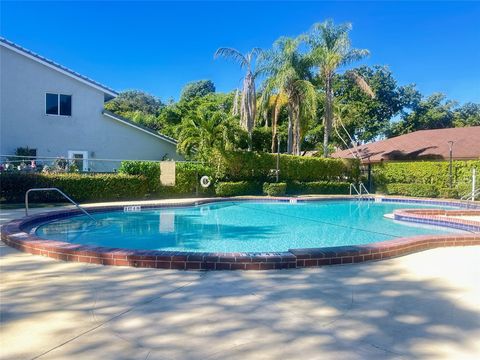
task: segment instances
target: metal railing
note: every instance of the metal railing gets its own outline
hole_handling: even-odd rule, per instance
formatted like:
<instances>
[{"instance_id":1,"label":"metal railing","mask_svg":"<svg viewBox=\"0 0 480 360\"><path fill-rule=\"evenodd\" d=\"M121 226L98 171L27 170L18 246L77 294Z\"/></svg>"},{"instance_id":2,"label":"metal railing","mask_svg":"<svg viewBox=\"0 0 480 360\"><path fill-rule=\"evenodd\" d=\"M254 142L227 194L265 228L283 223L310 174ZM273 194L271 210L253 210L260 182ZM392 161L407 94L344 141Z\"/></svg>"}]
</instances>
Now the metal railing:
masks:
<instances>
[{"instance_id":1,"label":"metal railing","mask_svg":"<svg viewBox=\"0 0 480 360\"><path fill-rule=\"evenodd\" d=\"M353 195L353 191L358 195L360 195L360 193L358 189L357 188L354 183L351 183L349 189L349 194L352 195Z\"/></svg>"},{"instance_id":2,"label":"metal railing","mask_svg":"<svg viewBox=\"0 0 480 360\"><path fill-rule=\"evenodd\" d=\"M475 201L476 198L480 196L480 189L479 189L474 192L470 192L467 194L463 196L462 196L460 200L466 201L470 200L471 201Z\"/></svg>"},{"instance_id":3,"label":"metal railing","mask_svg":"<svg viewBox=\"0 0 480 360\"><path fill-rule=\"evenodd\" d=\"M27 191L25 195L25 215L28 216L29 205L28 196L30 192L49 191L55 191L59 193L70 202L74 205L87 216L96 223L98 221L94 218L84 209L77 203L68 196L58 188L34 188L27 190Z\"/></svg>"},{"instance_id":4,"label":"metal railing","mask_svg":"<svg viewBox=\"0 0 480 360\"><path fill-rule=\"evenodd\" d=\"M354 195L354 191L356 193L359 198L363 198L364 195L372 196L371 195L365 186L361 181L358 185L358 189L353 182L352 184L351 182L349 189L349 191L350 195Z\"/></svg>"}]
</instances>

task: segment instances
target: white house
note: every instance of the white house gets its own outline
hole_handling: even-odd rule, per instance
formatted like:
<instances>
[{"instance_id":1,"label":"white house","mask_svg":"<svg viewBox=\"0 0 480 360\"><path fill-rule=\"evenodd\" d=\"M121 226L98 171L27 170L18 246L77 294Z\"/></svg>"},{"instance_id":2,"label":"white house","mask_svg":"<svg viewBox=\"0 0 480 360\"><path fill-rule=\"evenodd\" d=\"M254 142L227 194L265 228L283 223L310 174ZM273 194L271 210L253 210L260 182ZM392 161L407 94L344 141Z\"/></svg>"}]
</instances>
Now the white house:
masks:
<instances>
[{"instance_id":1,"label":"white house","mask_svg":"<svg viewBox=\"0 0 480 360\"><path fill-rule=\"evenodd\" d=\"M104 103L116 97L117 92L67 68L0 37L0 155L14 155L18 148L29 147L38 158L49 158L62 157L75 159L81 170L108 171L118 168L119 163L101 160L106 159L158 160L172 159L180 161L181 157L176 152L176 140L141 126L104 110Z\"/></svg>"}]
</instances>

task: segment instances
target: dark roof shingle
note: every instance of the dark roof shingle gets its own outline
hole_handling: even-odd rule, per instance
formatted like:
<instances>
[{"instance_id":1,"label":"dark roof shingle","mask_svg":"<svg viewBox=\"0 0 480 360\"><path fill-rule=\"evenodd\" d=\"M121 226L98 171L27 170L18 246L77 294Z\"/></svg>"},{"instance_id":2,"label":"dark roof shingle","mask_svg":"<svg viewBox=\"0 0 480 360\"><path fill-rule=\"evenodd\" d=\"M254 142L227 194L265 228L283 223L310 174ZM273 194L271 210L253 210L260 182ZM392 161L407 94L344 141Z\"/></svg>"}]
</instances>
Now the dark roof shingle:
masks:
<instances>
[{"instance_id":1,"label":"dark roof shingle","mask_svg":"<svg viewBox=\"0 0 480 360\"><path fill-rule=\"evenodd\" d=\"M449 141L453 141L452 154L453 159L463 160L480 158L480 125L475 127L455 128L428 130L422 130L399 136L384 140L363 145L357 146L358 156L364 163L385 161L404 160L449 160ZM340 158L353 158L352 152L356 153L354 148L335 152L331 157Z\"/></svg>"}]
</instances>

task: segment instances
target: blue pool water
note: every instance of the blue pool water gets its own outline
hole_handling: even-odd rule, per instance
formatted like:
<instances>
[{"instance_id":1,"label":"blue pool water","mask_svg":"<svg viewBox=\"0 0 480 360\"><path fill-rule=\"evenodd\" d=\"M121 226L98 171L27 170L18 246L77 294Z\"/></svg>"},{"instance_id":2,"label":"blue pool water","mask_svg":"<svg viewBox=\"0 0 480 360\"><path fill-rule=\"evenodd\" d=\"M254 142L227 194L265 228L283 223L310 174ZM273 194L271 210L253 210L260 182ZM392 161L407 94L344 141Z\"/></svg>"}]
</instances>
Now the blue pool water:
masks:
<instances>
[{"instance_id":1,"label":"blue pool water","mask_svg":"<svg viewBox=\"0 0 480 360\"><path fill-rule=\"evenodd\" d=\"M446 234L460 231L441 227L429 227L394 221L382 215L401 208L425 208L429 205L381 203L354 201L328 201L288 203L284 202L264 202L238 201L217 203L188 207L167 208L134 212L114 212L98 213L93 215L99 222L95 225L87 216L77 216L47 223L38 227L35 234L40 237L88 245L136 249L208 252L280 252L295 248L311 248L372 243L400 237L427 234Z\"/></svg>"}]
</instances>

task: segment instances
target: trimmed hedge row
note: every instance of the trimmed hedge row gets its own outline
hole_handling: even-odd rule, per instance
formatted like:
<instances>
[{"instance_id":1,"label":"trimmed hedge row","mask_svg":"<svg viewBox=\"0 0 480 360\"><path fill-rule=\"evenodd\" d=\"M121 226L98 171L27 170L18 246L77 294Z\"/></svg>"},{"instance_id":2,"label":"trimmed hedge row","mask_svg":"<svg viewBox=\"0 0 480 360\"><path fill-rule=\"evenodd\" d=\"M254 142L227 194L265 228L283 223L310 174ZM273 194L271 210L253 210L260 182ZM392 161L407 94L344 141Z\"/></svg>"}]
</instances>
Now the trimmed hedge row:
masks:
<instances>
[{"instance_id":1,"label":"trimmed hedge row","mask_svg":"<svg viewBox=\"0 0 480 360\"><path fill-rule=\"evenodd\" d=\"M385 192L390 195L397 195L419 197L436 197L439 195L439 191L435 185L427 184L413 184L395 183L390 184L386 184L385 188Z\"/></svg>"},{"instance_id":2,"label":"trimmed hedge row","mask_svg":"<svg viewBox=\"0 0 480 360\"><path fill-rule=\"evenodd\" d=\"M238 182L218 182L215 188L216 195L221 196L226 196L226 197L230 196L253 195L260 195L262 192L262 187L260 183L257 182L242 181Z\"/></svg>"},{"instance_id":3,"label":"trimmed hedge row","mask_svg":"<svg viewBox=\"0 0 480 360\"><path fill-rule=\"evenodd\" d=\"M458 198L469 192L471 188L471 180L472 170L475 166L480 172L480 160L472 160L470 161L453 161L452 166L452 180L453 186L451 190L449 186L450 177L449 172L449 161L444 161L438 162L432 161L410 162L393 162L375 165L372 170L373 177L375 188L378 191L393 195L441 197L450 198ZM480 187L480 176L477 176L477 188Z\"/></svg>"},{"instance_id":4,"label":"trimmed hedge row","mask_svg":"<svg viewBox=\"0 0 480 360\"><path fill-rule=\"evenodd\" d=\"M279 159L280 179L285 182L298 181L310 182L315 181L324 181L355 180L359 178L359 164L356 160L329 159L310 157L306 157L282 154ZM217 168L217 178L226 181L258 181L263 182L273 180L275 175L273 170L276 169L277 155L269 153L245 152L225 152L217 155L213 162Z\"/></svg>"},{"instance_id":5,"label":"trimmed hedge row","mask_svg":"<svg viewBox=\"0 0 480 360\"><path fill-rule=\"evenodd\" d=\"M205 189L198 185L200 177L205 175L213 177L213 170L209 167L200 163L177 162L175 176L176 177L175 186L162 186L160 183L160 175L161 171L159 162L141 161L123 161L119 170L122 173L132 175L144 175L148 180L150 195L163 196L193 195L197 193L204 195L213 194L213 189L209 188Z\"/></svg>"},{"instance_id":6,"label":"trimmed hedge row","mask_svg":"<svg viewBox=\"0 0 480 360\"><path fill-rule=\"evenodd\" d=\"M120 174L133 175L142 175L146 178L148 183L149 191L153 193L157 191L160 184L160 163L153 161L122 161L118 171Z\"/></svg>"},{"instance_id":7,"label":"trimmed hedge row","mask_svg":"<svg viewBox=\"0 0 480 360\"><path fill-rule=\"evenodd\" d=\"M308 194L349 194L349 183L325 182L313 182L273 183L265 183L263 185L259 182L245 181L239 182L220 182L217 184L215 189L218 196L258 195L263 193L270 196L281 196L287 194L293 195Z\"/></svg>"},{"instance_id":8,"label":"trimmed hedge row","mask_svg":"<svg viewBox=\"0 0 480 360\"><path fill-rule=\"evenodd\" d=\"M46 187L56 187L63 191L77 201L103 201L140 199L144 198L148 191L148 183L143 176L134 175L112 174L82 175L84 174L32 174L10 173L0 173L0 197L8 202L23 202L26 191L31 188ZM44 193L38 193L36 192L31 194L30 199L38 201L58 201L65 202L64 198L54 192Z\"/></svg>"},{"instance_id":9,"label":"trimmed hedge row","mask_svg":"<svg viewBox=\"0 0 480 360\"><path fill-rule=\"evenodd\" d=\"M332 182L321 181L317 182L293 182L288 184L287 189L287 194L349 194L349 189L350 183L344 182Z\"/></svg>"},{"instance_id":10,"label":"trimmed hedge row","mask_svg":"<svg viewBox=\"0 0 480 360\"><path fill-rule=\"evenodd\" d=\"M286 194L287 184L288 183L264 183L263 186L263 194L270 196L282 196Z\"/></svg>"}]
</instances>

